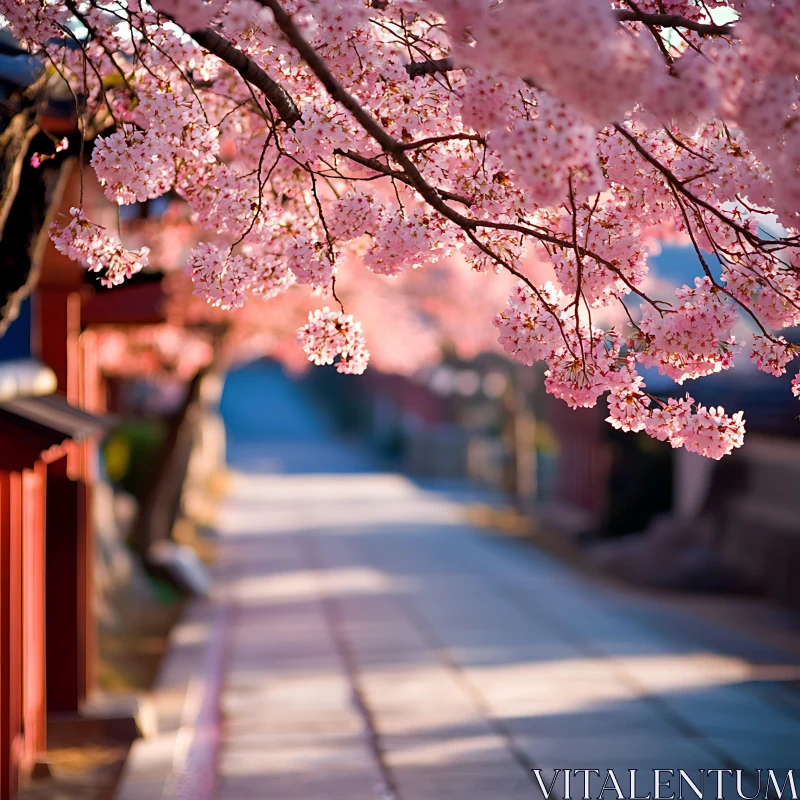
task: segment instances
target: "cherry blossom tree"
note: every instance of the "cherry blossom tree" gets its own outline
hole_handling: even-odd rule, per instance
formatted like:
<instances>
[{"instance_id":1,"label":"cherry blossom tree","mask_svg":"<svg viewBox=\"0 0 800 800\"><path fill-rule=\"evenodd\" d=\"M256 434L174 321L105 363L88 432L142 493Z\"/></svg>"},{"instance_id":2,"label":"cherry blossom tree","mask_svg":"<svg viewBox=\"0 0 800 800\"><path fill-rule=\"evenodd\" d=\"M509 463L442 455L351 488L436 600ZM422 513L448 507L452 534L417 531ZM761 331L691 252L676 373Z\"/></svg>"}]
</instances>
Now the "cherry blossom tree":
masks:
<instances>
[{"instance_id":1,"label":"cherry blossom tree","mask_svg":"<svg viewBox=\"0 0 800 800\"><path fill-rule=\"evenodd\" d=\"M299 330L300 346L311 361L356 374L366 369L372 331L358 322L345 300L377 275L391 293L401 274L455 260L490 283L503 273L517 281L493 317L501 346L523 364L545 361L547 390L574 407L592 406L607 394L610 423L717 459L743 443L742 414L697 405L689 394L668 398L649 394L638 369L653 366L679 384L730 368L742 356L771 374L782 374L799 351L781 332L800 323L800 128L797 75L800 70L800 0L195 0L1 0L0 9L16 35L70 86L85 130L106 128L94 144L91 164L108 197L122 206L176 192L204 232L185 265L197 295L226 314L274 315L294 283L311 290L310 312ZM53 228L57 247L116 284L146 266L146 248L130 248L76 209ZM698 277L671 296L653 297L647 284L651 243L663 228L684 236L697 250ZM526 258L551 264L552 281L540 281L521 266ZM732 331L744 321L748 331L740 343ZM466 313L460 323L467 333L476 322ZM342 266L355 260L361 272Z\"/></svg>"}]
</instances>

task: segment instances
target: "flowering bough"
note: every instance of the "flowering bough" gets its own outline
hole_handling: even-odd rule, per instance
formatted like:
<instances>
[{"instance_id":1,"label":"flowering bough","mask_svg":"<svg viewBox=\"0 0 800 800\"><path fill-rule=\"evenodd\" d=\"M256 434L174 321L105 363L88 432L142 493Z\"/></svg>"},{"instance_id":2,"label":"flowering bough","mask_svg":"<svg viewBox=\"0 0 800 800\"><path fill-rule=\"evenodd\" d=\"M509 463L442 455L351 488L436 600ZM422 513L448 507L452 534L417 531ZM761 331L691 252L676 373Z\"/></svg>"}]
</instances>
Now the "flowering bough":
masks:
<instances>
[{"instance_id":1,"label":"flowering bough","mask_svg":"<svg viewBox=\"0 0 800 800\"><path fill-rule=\"evenodd\" d=\"M636 366L652 366L679 383L728 369L743 346L759 368L776 375L784 371L797 351L779 331L800 324L800 128L797 75L800 70L800 0L502 0L243 0L123 2L119 0L1 0L0 9L15 32L68 82L84 116L110 114L116 130L96 143L92 163L108 197L123 205L174 192L184 199L207 239L194 250L188 266L197 292L218 308L240 309L252 297L275 297L296 282L335 299L342 259L353 258L384 279L454 257L480 273L507 272L521 281L495 322L505 351L526 364L545 361L547 389L573 406L591 406L608 392L611 422L717 458L742 444L742 418L686 400L658 399L646 393ZM366 365L363 335L344 309L314 312L300 335L309 359L359 373ZM696 248L700 275L673 296L653 298L648 283L650 243L664 230L679 234ZM83 220L58 232L60 247L84 261L98 240ZM530 258L552 265L553 283L539 284L522 265ZM618 307L626 323L601 328L600 314ZM773 214L781 229L767 233L758 223ZM741 344L732 330L749 325ZM130 272L113 264L114 279Z\"/></svg>"},{"instance_id":2,"label":"flowering bough","mask_svg":"<svg viewBox=\"0 0 800 800\"><path fill-rule=\"evenodd\" d=\"M91 271L104 273L100 283L106 286L119 285L146 266L148 262L149 249L145 247L135 251L125 249L119 240L107 234L104 228L88 220L81 209L74 207L70 209L70 221L61 227L57 221L51 225L51 237L57 250L74 260L81 262Z\"/></svg>"}]
</instances>

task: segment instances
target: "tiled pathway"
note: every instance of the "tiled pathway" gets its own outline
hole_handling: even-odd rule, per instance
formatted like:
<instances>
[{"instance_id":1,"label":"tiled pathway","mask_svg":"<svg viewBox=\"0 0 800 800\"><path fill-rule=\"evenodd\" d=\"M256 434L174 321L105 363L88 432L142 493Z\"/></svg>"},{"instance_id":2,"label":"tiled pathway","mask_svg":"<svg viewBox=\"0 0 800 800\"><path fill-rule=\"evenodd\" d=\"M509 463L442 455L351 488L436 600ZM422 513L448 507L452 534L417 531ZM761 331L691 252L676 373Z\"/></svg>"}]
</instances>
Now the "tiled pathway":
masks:
<instances>
[{"instance_id":1,"label":"tiled pathway","mask_svg":"<svg viewBox=\"0 0 800 800\"><path fill-rule=\"evenodd\" d=\"M800 790L800 700L784 682L800 677L800 667L687 614L595 583L532 548L489 536L465 523L462 505L397 475L371 472L366 462L316 429L307 435L300 420L294 428L275 417L279 435L234 436L232 447L236 477L222 515L218 596L231 605L221 710L224 718L217 800L520 800L542 796L532 769L595 769L628 779L628 769L640 769L640 795L652 789L652 769L682 769L697 782L700 769L795 770ZM726 776L724 797L737 797L734 778ZM572 798L582 797L583 777L573 777ZM752 795L756 787L748 777L743 790ZM300 413L299 398L287 405ZM602 785L592 779L594 798ZM558 782L552 797L564 796ZM708 782L705 797L717 795Z\"/></svg>"}]
</instances>

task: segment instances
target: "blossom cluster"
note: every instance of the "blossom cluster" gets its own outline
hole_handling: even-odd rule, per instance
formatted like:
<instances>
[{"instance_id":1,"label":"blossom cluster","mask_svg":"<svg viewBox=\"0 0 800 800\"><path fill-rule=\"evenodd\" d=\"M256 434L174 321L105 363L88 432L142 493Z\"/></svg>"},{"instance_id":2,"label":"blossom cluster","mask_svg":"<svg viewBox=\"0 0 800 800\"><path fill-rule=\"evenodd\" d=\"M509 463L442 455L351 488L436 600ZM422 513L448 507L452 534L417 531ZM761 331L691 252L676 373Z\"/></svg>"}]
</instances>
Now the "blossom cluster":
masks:
<instances>
[{"instance_id":1,"label":"blossom cluster","mask_svg":"<svg viewBox=\"0 0 800 800\"><path fill-rule=\"evenodd\" d=\"M359 322L355 321L351 315L333 311L326 306L310 313L307 324L298 331L298 337L309 360L318 365L336 364L337 372L357 375L365 372L369 359L369 352L366 348L366 342Z\"/></svg>"},{"instance_id":2,"label":"blossom cluster","mask_svg":"<svg viewBox=\"0 0 800 800\"><path fill-rule=\"evenodd\" d=\"M562 297L552 283L548 282L535 293L523 283L517 285L508 301L506 311L500 313L495 316L493 323L499 332L499 342L505 351L515 359L528 366L546 358L562 346L562 341L559 328L562 323L560 307Z\"/></svg>"},{"instance_id":3,"label":"blossom cluster","mask_svg":"<svg viewBox=\"0 0 800 800\"><path fill-rule=\"evenodd\" d=\"M649 306L644 309L637 336L644 342L644 349L638 355L638 360L645 366L657 366L660 372L672 378L679 384L685 381L718 372L729 367L736 342L731 330L736 318L735 309L724 294L715 288L708 277L695 279L695 287L683 286L675 291L680 304L661 312Z\"/></svg>"},{"instance_id":4,"label":"blossom cluster","mask_svg":"<svg viewBox=\"0 0 800 800\"><path fill-rule=\"evenodd\" d=\"M661 401L644 392L644 381L635 369L637 361L646 364L658 359L669 371L674 367L677 337L668 335L679 328L667 328L661 339L671 350L660 350L659 345L651 345L650 351L622 353L614 338L601 330L581 328L571 309L563 306L564 299L550 283L536 290L520 282L509 299L506 310L496 316L494 322L500 333L499 341L509 355L529 365L542 360L547 365L545 385L548 391L574 408L594 406L602 395L608 392L609 424L624 431L644 431L655 438L715 459L727 454L743 443L744 427L741 411L728 416L722 408L696 405L688 393L685 399ZM685 299L697 297L697 292L684 287L678 295ZM684 314L691 314L694 307L687 300L682 307ZM684 371L689 360L687 354L681 351ZM716 339L712 336L708 349L713 349ZM686 372L679 372L678 377L685 380ZM697 290L704 288L700 280Z\"/></svg>"},{"instance_id":5,"label":"blossom cluster","mask_svg":"<svg viewBox=\"0 0 800 800\"><path fill-rule=\"evenodd\" d=\"M57 222L51 224L51 237L57 250L73 260L80 262L91 271L104 273L100 283L107 286L118 285L147 266L149 250L146 246L138 250L127 250L118 239L108 235L102 227L88 220L80 209L73 207L70 211L70 220L67 224L59 226Z\"/></svg>"},{"instance_id":6,"label":"blossom cluster","mask_svg":"<svg viewBox=\"0 0 800 800\"><path fill-rule=\"evenodd\" d=\"M609 413L607 420L613 427L625 431L644 431L660 441L668 441L673 448L684 447L687 451L718 460L743 444L745 428L742 411L728 416L722 407L707 407L697 404L689 394L679 399L670 398L664 401L651 397L643 392L644 382L638 376L634 383L610 392L608 401Z\"/></svg>"},{"instance_id":7,"label":"blossom cluster","mask_svg":"<svg viewBox=\"0 0 800 800\"><path fill-rule=\"evenodd\" d=\"M786 371L786 366L800 351L800 347L789 343L783 336L776 337L760 336L754 336L751 352L751 357L755 362L760 370L776 376L783 375Z\"/></svg>"},{"instance_id":8,"label":"blossom cluster","mask_svg":"<svg viewBox=\"0 0 800 800\"><path fill-rule=\"evenodd\" d=\"M152 131L145 132L134 129L122 129L107 137L99 139L94 148L91 163L109 199L122 205L139 202L158 197L170 189L175 179L175 171L172 161L172 153L166 140Z\"/></svg>"}]
</instances>

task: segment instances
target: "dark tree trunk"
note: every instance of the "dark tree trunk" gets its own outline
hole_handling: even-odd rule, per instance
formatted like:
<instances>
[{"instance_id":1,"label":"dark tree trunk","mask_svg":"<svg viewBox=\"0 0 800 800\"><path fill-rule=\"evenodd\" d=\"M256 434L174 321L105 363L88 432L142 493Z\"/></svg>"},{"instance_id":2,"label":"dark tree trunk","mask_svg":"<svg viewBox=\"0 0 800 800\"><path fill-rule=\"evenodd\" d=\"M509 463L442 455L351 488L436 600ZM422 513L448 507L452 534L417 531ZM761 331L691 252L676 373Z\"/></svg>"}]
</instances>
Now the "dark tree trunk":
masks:
<instances>
[{"instance_id":1,"label":"dark tree trunk","mask_svg":"<svg viewBox=\"0 0 800 800\"><path fill-rule=\"evenodd\" d=\"M201 411L199 400L202 382L209 369L203 369L198 371L190 382L183 403L169 418L167 433L156 464L141 498L139 510L131 537L131 546L146 561L150 547L154 542L168 538L180 507L180 497L199 415Z\"/></svg>"},{"instance_id":2,"label":"dark tree trunk","mask_svg":"<svg viewBox=\"0 0 800 800\"><path fill-rule=\"evenodd\" d=\"M39 146L45 153L53 150L52 142L40 132L28 111L15 115L0 136L0 337L17 316L20 303L36 286L41 251L50 221L51 211L59 202L62 184L61 177L71 166L68 159L62 157L48 162L38 168L31 167L30 156Z\"/></svg>"}]
</instances>

